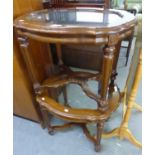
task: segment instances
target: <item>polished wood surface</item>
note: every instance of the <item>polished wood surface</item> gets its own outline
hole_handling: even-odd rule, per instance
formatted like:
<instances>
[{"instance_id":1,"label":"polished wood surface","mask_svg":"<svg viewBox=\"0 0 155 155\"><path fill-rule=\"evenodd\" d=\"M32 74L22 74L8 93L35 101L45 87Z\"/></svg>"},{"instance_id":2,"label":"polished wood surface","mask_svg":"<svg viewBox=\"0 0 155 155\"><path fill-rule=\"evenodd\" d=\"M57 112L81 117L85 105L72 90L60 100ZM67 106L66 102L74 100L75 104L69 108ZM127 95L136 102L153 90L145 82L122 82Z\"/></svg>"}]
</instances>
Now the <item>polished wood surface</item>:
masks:
<instances>
[{"instance_id":1,"label":"polished wood surface","mask_svg":"<svg viewBox=\"0 0 155 155\"><path fill-rule=\"evenodd\" d=\"M109 117L110 113L112 113L118 106L118 104L114 104L117 102L115 101L119 101L119 96L115 94L115 96L110 98L109 99L110 108L106 111L104 112L94 109L95 110L87 109L76 109L71 107L65 106L64 106L60 103L57 102L48 96L44 95L39 95L37 96L37 100L40 104L41 106L46 107L47 110L48 108L50 113L51 111L51 114L55 115L60 118L69 121L71 121L79 123L87 123L94 122L94 123L99 121L100 120L105 120Z\"/></svg>"},{"instance_id":2,"label":"polished wood surface","mask_svg":"<svg viewBox=\"0 0 155 155\"><path fill-rule=\"evenodd\" d=\"M132 27L134 27L136 20L134 16L129 13L125 12L125 13L129 14L127 16L121 17L121 13L117 11L111 11L111 15L114 14L114 16L118 18L117 22L113 22L112 18L109 19L109 25L106 25L105 28L99 27L96 29L95 26L88 30L88 29L84 27L83 28L84 33L88 31L88 36L85 37L87 38L80 39L82 38L77 38L78 34L77 36L78 33L82 33L82 30L77 28L78 27L68 29L70 32L73 31L72 34L75 37L71 36L65 38L63 34L59 35L59 34L51 39L46 36L38 36L38 34L30 34L27 32L24 34L30 37L35 39L42 40L44 39L45 42L52 41L50 42L57 43L55 42L60 43L60 42L64 44L69 43L78 44L79 40L83 45L89 44L88 43L93 45L97 43L101 45L104 43L106 43L108 38L107 39L106 34L102 34L105 35L104 38L104 39L98 34L104 30L108 33L108 28L110 33L111 28L110 27L115 25L114 33L119 30L116 29L118 23L118 28L122 30L123 31L123 34L121 35L117 35L121 38L117 38L117 36L114 37L116 38L112 38L117 40L117 42L123 38L130 36L132 33L133 32ZM71 63L68 59L70 52L68 52L68 57L65 56L65 62L69 62L66 64L78 67L82 67L91 69L95 69L94 68L93 66L95 62L88 62L88 65L85 65L82 61L82 64L81 61L77 61L76 59L72 59L74 57L72 56L71 56L71 59L74 60L76 61L72 62ZM41 30L45 32L46 32L46 26L48 27L48 23L47 26L45 20L43 18L43 22L37 24L37 22L34 22L36 23L32 25L35 26L35 30L39 29L39 25L40 26L45 30ZM66 29L61 28L61 22L59 25L59 28L53 27L50 28L53 29L53 33L58 31L59 32L61 33L60 29L61 31L62 29L62 33L68 33L67 31L67 27L66 25ZM95 68L96 69L99 70L101 70L101 62L102 60L100 59L98 64ZM117 63L117 59L113 60L116 62L114 68L113 66L113 70L116 70ZM117 46L116 44L117 51L119 51L115 53L119 53L120 46ZM117 75L114 71L113 73L113 79L115 79L115 75ZM100 11L100 9L96 12L98 13L102 12L102 8ZM123 25L123 23L119 23L119 19L122 22L127 23ZM95 39L95 37L96 37L95 34L97 34L99 38ZM24 27L23 23L21 21L21 28L22 26ZM57 14L59 18L59 11L57 11ZM34 18L38 15L36 14L38 13L34 14ZM28 29L28 22L27 20L27 25L25 25ZM127 31L126 31L129 27L132 29ZM96 30L94 33L94 35L92 34L94 30L95 29ZM96 55L95 53L94 56L98 55L96 51ZM24 20L24 16L23 18L20 20ZM69 51L67 48L65 51ZM72 55L73 55L74 53L72 50ZM76 48L72 48L71 50L75 49ZM75 54L76 55L78 54L76 54L78 52L75 52ZM93 35L91 36L89 38L89 35ZM124 32L125 30L126 32L125 34ZM131 20L130 22L127 21ZM30 30L32 27L31 25ZM93 58L89 59L92 60ZM78 63L75 63L73 62L77 62ZM103 24L102 24L103 26L105 25ZM87 59L87 57L84 58ZM47 15L48 17L48 12ZM63 12L62 15L63 17ZM47 30L50 31L52 30ZM75 36L76 34L76 38ZM86 41L87 39L87 43Z\"/></svg>"},{"instance_id":3,"label":"polished wood surface","mask_svg":"<svg viewBox=\"0 0 155 155\"><path fill-rule=\"evenodd\" d=\"M52 76L52 78L46 79L41 86L36 99L40 105L41 109L44 119L45 126L47 127L50 134L53 134L54 131L58 129L63 129L67 127L71 127L73 125L80 125L82 128L87 137L94 143L96 152L101 150L101 136L103 128L104 121L108 119L112 112L116 110L119 104L120 96L118 92L113 94L107 99L108 107L107 109L104 109L104 101L100 95L97 95L92 92L86 82L89 80L97 80L101 78L99 74L95 74L84 72L76 72L69 70L67 72L66 70L63 74L59 74L56 78L56 76ZM57 102L50 97L48 95L46 89L52 88L57 88L65 85L71 83L77 84L80 86L87 96L95 100L98 106L98 108L93 110L87 109L76 109L70 106L71 105L64 106L61 104ZM49 118L49 113L58 117L64 120L70 121L72 123L68 123L61 126L55 126L51 125ZM86 123L92 123L97 123L97 130L96 135L95 137L90 134L86 126Z\"/></svg>"},{"instance_id":4,"label":"polished wood surface","mask_svg":"<svg viewBox=\"0 0 155 155\"><path fill-rule=\"evenodd\" d=\"M18 38L23 56L25 60L34 87L34 91L37 96L36 100L37 100L40 105L41 110L43 119L42 125L43 127L47 127L49 131L49 133L53 132L54 129L60 129L61 127L57 127L51 126L49 118L49 113L50 113L59 117L65 120L67 120L73 122L73 124L78 123L81 127L81 123L94 122L98 123L97 124L97 129L96 138L89 138L92 136L87 132L85 124L83 128L84 132L89 139L93 139L96 151L100 151L101 147L101 137L103 125L103 123L111 114L118 106L120 97L117 91L116 96L116 97L112 95L110 100L110 98L107 98L107 90L106 92L108 85L110 72L112 69L111 58L113 55L114 50L107 48L107 53L105 53L104 62L103 66L105 73L109 73L106 75L95 74L84 72L75 72L71 70L67 67L62 64L61 59L61 55L58 50L59 55L60 54L59 58L59 62L58 67L59 67L61 72L57 76L51 75L52 78L47 79L42 83L41 83L37 80L38 78L35 71L33 59L30 56L30 52L28 51L29 45L28 38L25 38L20 36ZM92 98L93 99L97 102L98 106L99 107L95 110L78 109L62 107L58 102L54 101L51 97L52 96L48 97L48 90L45 89L48 88L57 88L62 87L69 83L74 83L80 85L82 89L88 97ZM103 79L103 81L105 85L101 90L101 95L96 95L91 91L86 82L91 79L92 80L96 80ZM72 125L70 124L65 124L67 125L63 125L62 128L69 127ZM108 68L111 66L111 69ZM110 61L107 59L111 59ZM111 65L108 67L106 66Z\"/></svg>"},{"instance_id":5,"label":"polished wood surface","mask_svg":"<svg viewBox=\"0 0 155 155\"><path fill-rule=\"evenodd\" d=\"M37 39L40 41L51 42L56 43L60 42L61 43L79 43L77 44L84 43L103 44L108 42L108 40L116 44L120 38L122 39L130 35L136 23L136 18L131 14L125 11L115 10L92 9L76 8L71 8L69 9L59 9L43 10L34 12L18 18L14 21L14 25L18 30L20 34L20 32L31 38ZM86 14L89 14L95 17L99 16L99 18L94 21L91 19L87 19ZM109 38L106 37L111 33L113 29L113 35ZM48 34L50 33L52 35L52 39ZM78 19L75 15L79 15ZM119 33L119 35L115 35L115 33ZM72 19L68 17L73 16ZM82 13L84 17L82 19ZM64 15L64 18L60 17ZM81 39L81 35L85 35L82 37ZM85 22L82 20L86 20ZM49 26L50 23L50 28Z\"/></svg>"},{"instance_id":6,"label":"polished wood surface","mask_svg":"<svg viewBox=\"0 0 155 155\"><path fill-rule=\"evenodd\" d=\"M33 12L24 16L17 18L14 23L18 39L25 62L30 75L36 97L36 101L37 100L40 106L43 118L43 126L46 126L48 128L49 132L53 130L49 120L49 113L57 116L65 120L71 121L71 124L67 124L63 126L63 128L75 123L85 123L83 127L85 135L94 142L96 152L101 150L101 136L104 124L104 122L111 114L117 107L119 102L120 96L119 92L115 92L109 91L109 84L113 69L113 62L115 62L116 50L116 46L120 41L133 32L136 21L134 16L124 11L113 10L109 10L86 8L88 9L80 8L81 9L74 8L64 9L60 9L42 10L41 11ZM84 72L75 72L66 66L64 64L62 60L62 53L60 44L84 44L105 45L105 52L102 48L102 67L101 72L95 74ZM29 46L30 46L29 39L35 39L33 40L49 43L56 43L57 47L58 62L57 66L59 70L56 76L52 74L50 78L43 77L46 79L43 81L39 80L36 70L35 62L31 54ZM87 96L95 100L97 104L97 109L93 110L85 109L75 109L69 106L68 108L60 105L57 100L53 100L51 96L47 93L49 88L57 88L65 86L70 83L74 83L80 86ZM92 17L89 22L85 17L84 21L80 21L75 18L61 18L62 17L73 15L73 17L76 13L80 13L82 16L88 13L93 15L103 17L98 21L91 21ZM91 79L101 81L101 90L99 94L94 94L88 86L87 81ZM85 127L87 122L95 122L97 130L95 138L91 138ZM118 18L117 22L113 22L114 17ZM115 99L115 95L117 96Z\"/></svg>"}]
</instances>

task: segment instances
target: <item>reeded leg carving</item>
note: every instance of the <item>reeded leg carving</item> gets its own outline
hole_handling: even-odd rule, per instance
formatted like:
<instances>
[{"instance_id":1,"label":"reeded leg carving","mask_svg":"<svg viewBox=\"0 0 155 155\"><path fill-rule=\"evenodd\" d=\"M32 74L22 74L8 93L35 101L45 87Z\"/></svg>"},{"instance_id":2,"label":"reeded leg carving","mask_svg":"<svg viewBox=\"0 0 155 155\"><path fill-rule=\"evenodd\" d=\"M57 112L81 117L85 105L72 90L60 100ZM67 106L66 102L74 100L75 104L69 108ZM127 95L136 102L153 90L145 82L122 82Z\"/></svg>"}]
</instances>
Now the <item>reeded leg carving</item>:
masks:
<instances>
[{"instance_id":1,"label":"reeded leg carving","mask_svg":"<svg viewBox=\"0 0 155 155\"><path fill-rule=\"evenodd\" d=\"M102 104L101 102L101 107L98 107L102 110L106 107L108 103L107 102L108 92L110 77L112 73L112 69L114 56L115 48L114 46L109 46L111 47L107 47L104 51L103 56L102 73L101 86L101 97L103 100Z\"/></svg>"},{"instance_id":2,"label":"reeded leg carving","mask_svg":"<svg viewBox=\"0 0 155 155\"><path fill-rule=\"evenodd\" d=\"M20 45L21 52L26 64L27 70L30 78L33 84L34 92L36 94L38 94L40 89L39 90L40 86L40 85L38 81L36 76L37 74L37 73L34 67L34 64L29 51L28 49L29 45L29 41L27 37L23 36L18 36L18 40ZM37 111L41 126L43 127L41 128L45 128L45 126L43 122L44 122L41 116L41 112L39 107L37 103L36 105L34 102L34 106L36 107Z\"/></svg>"},{"instance_id":3,"label":"reeded leg carving","mask_svg":"<svg viewBox=\"0 0 155 155\"><path fill-rule=\"evenodd\" d=\"M19 37L18 38L18 39L22 53L24 59L26 64L27 69L29 73L29 75L33 84L34 90L38 88L36 87L39 87L40 86L36 76L37 75L33 61L30 55L30 53L28 49L29 45L29 42L27 37L23 37L21 36Z\"/></svg>"},{"instance_id":4,"label":"reeded leg carving","mask_svg":"<svg viewBox=\"0 0 155 155\"><path fill-rule=\"evenodd\" d=\"M103 128L104 123L102 122L98 122L97 125L97 131L96 140L95 147L95 151L98 152L101 150L101 139Z\"/></svg>"}]
</instances>

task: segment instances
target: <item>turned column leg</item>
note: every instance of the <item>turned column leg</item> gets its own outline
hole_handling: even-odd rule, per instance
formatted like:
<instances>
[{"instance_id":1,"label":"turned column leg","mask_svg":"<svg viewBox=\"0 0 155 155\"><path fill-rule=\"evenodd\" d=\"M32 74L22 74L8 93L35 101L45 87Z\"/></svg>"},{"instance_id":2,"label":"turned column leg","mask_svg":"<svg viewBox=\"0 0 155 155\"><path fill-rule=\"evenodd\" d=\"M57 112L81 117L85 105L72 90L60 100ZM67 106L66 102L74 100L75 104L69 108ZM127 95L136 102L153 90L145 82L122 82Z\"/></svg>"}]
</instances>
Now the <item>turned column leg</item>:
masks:
<instances>
[{"instance_id":1,"label":"turned column leg","mask_svg":"<svg viewBox=\"0 0 155 155\"><path fill-rule=\"evenodd\" d=\"M98 107L102 109L108 104L106 103L108 95L109 82L112 71L113 61L114 56L115 48L114 46L109 46L111 47L107 47L104 52L103 55L102 73L101 86L101 93L100 93L102 100L103 98L103 103L100 104L101 107Z\"/></svg>"},{"instance_id":2,"label":"turned column leg","mask_svg":"<svg viewBox=\"0 0 155 155\"><path fill-rule=\"evenodd\" d=\"M96 140L95 147L95 151L98 152L101 150L101 140L103 128L104 123L102 122L98 122L97 125L97 131Z\"/></svg>"},{"instance_id":3,"label":"turned column leg","mask_svg":"<svg viewBox=\"0 0 155 155\"><path fill-rule=\"evenodd\" d=\"M39 84L39 83L37 79L37 73L35 69L33 61L30 55L30 53L28 49L29 47L29 41L27 37L20 37L22 36L18 37L18 39L20 46L21 52L26 64L27 70L29 74L31 80L33 84L34 90Z\"/></svg>"},{"instance_id":4,"label":"turned column leg","mask_svg":"<svg viewBox=\"0 0 155 155\"><path fill-rule=\"evenodd\" d=\"M56 43L58 44L56 44L56 48L58 59L58 65L62 66L63 65L64 65L62 58L62 51L61 44ZM66 107L67 106L70 106L68 105L67 94L67 86L64 86L62 92L63 90L63 94Z\"/></svg>"}]
</instances>

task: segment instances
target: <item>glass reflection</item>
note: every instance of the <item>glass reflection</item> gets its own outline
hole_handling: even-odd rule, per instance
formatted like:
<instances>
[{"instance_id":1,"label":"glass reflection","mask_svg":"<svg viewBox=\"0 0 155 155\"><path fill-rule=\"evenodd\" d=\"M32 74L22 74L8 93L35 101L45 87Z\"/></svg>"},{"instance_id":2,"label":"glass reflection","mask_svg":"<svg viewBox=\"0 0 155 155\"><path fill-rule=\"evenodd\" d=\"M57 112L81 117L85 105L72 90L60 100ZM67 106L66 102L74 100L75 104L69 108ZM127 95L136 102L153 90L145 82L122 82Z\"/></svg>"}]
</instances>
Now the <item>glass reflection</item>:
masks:
<instances>
[{"instance_id":1,"label":"glass reflection","mask_svg":"<svg viewBox=\"0 0 155 155\"><path fill-rule=\"evenodd\" d=\"M26 16L26 18L27 20L32 21L43 24L52 25L61 25L66 26L70 25L75 26L79 25L82 26L93 26L97 27L104 26L115 26L127 21L133 19L133 16L128 13L126 17L124 19L124 16L120 13L122 12L111 10L104 10L86 9L82 9L75 8L71 9L56 9L44 10L32 13L28 16Z\"/></svg>"}]
</instances>

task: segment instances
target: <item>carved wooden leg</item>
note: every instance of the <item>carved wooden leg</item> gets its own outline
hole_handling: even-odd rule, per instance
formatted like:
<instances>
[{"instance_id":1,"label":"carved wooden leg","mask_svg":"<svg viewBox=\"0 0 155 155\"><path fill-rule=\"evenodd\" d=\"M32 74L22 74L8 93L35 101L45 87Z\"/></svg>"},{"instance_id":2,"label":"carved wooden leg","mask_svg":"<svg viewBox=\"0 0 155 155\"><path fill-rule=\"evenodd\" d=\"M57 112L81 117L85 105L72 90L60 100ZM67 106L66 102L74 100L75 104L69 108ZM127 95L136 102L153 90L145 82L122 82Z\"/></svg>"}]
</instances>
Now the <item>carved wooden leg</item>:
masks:
<instances>
[{"instance_id":1,"label":"carved wooden leg","mask_svg":"<svg viewBox=\"0 0 155 155\"><path fill-rule=\"evenodd\" d=\"M103 99L103 103L101 103L100 108L101 110L105 108L106 105L107 107L107 99L108 93L107 95L108 91L110 78L112 72L113 60L114 56L115 48L114 46L109 46L111 47L107 47L104 52L103 57L102 72L101 87L101 98Z\"/></svg>"},{"instance_id":2,"label":"carved wooden leg","mask_svg":"<svg viewBox=\"0 0 155 155\"><path fill-rule=\"evenodd\" d=\"M44 122L44 123L46 126L48 130L48 132L51 136L52 134L53 136L54 130L51 125L50 118L50 117L46 108L42 106L40 108L41 110Z\"/></svg>"},{"instance_id":3,"label":"carved wooden leg","mask_svg":"<svg viewBox=\"0 0 155 155\"><path fill-rule=\"evenodd\" d=\"M142 147L142 144L138 141L127 127L121 127L119 130L119 137L120 139L124 139L124 138L130 141L131 143L140 148Z\"/></svg>"},{"instance_id":4,"label":"carved wooden leg","mask_svg":"<svg viewBox=\"0 0 155 155\"><path fill-rule=\"evenodd\" d=\"M28 73L31 80L33 84L34 92L36 94L40 91L39 90L40 85L38 81L36 75L37 77L37 73L34 67L34 64L32 59L30 55L30 53L28 49L29 45L29 41L27 37L22 36L18 36L18 39L22 55L25 61ZM40 108L39 108L37 103L35 102L34 102L33 102L35 107L36 107L37 110L36 111L38 115L39 120L42 127L43 128L45 128L44 122L41 116L41 113ZM34 101L35 101L35 95L33 96L34 98Z\"/></svg>"},{"instance_id":5,"label":"carved wooden leg","mask_svg":"<svg viewBox=\"0 0 155 155\"><path fill-rule=\"evenodd\" d=\"M101 143L100 145L101 139L103 128L104 123L102 122L98 122L97 125L97 131L96 140L95 147L95 151L98 152L101 150Z\"/></svg>"},{"instance_id":6,"label":"carved wooden leg","mask_svg":"<svg viewBox=\"0 0 155 155\"><path fill-rule=\"evenodd\" d=\"M34 90L38 87L40 86L36 76L37 74L37 73L35 69L34 63L30 55L30 53L28 49L29 45L29 43L28 38L24 37L20 37L22 36L18 37L18 40L20 44L20 48L22 52L22 54L26 64L27 70L29 74L31 80L33 84Z\"/></svg>"}]
</instances>

